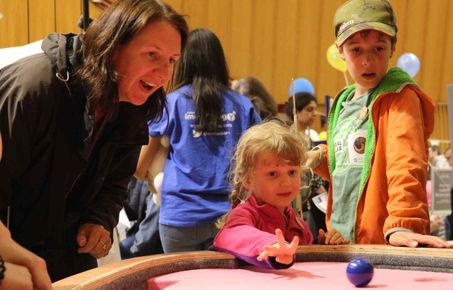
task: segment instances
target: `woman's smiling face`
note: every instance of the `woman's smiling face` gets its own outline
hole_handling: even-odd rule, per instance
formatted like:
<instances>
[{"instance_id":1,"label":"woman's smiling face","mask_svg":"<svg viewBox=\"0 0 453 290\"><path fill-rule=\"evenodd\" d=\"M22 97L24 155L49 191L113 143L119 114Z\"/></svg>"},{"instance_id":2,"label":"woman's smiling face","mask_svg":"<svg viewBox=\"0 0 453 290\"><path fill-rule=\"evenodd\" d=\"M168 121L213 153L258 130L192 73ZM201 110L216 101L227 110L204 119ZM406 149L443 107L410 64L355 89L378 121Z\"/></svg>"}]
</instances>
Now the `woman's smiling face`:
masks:
<instances>
[{"instance_id":1,"label":"woman's smiling face","mask_svg":"<svg viewBox=\"0 0 453 290\"><path fill-rule=\"evenodd\" d=\"M143 105L151 95L169 81L173 72L175 62L179 59L181 51L181 36L179 31L167 21L156 21L148 24L126 44L118 48L114 54L113 59L115 70L118 76L118 89L119 101L128 102L134 105Z\"/></svg>"}]
</instances>

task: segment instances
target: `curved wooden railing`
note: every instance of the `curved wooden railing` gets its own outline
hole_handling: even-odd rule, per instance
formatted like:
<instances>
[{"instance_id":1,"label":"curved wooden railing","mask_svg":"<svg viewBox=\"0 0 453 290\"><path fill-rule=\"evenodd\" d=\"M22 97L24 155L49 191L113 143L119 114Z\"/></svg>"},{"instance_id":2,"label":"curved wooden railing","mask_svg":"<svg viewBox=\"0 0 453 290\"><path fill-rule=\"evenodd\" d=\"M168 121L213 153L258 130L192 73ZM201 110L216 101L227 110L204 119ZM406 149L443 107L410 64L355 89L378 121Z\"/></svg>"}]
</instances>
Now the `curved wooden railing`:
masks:
<instances>
[{"instance_id":1,"label":"curved wooden railing","mask_svg":"<svg viewBox=\"0 0 453 290\"><path fill-rule=\"evenodd\" d=\"M200 251L192 252L146 256L130 259L108 264L58 281L53 284L55 290L88 290L94 289L99 290L106 289L110 290L123 289L147 289L147 279L170 273L192 269L217 268L239 268L239 263L234 256L224 253L209 251ZM375 267L407 269L444 272L453 272L453 249L413 248L396 247L384 245L347 245L335 246L312 245L308 246L300 246L297 251L296 261L315 261L346 262L353 258L360 257L368 258L373 263Z\"/></svg>"}]
</instances>

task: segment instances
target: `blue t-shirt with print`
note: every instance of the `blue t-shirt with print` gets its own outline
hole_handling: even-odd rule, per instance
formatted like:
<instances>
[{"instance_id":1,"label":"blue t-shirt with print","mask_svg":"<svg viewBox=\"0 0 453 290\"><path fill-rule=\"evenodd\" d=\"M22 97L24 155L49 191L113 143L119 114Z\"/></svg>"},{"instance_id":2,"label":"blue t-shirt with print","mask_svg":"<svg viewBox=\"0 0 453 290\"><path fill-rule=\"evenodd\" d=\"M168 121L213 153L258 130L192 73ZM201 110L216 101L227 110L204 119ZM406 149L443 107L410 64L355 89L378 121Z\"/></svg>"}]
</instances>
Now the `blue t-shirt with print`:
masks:
<instances>
[{"instance_id":1,"label":"blue t-shirt with print","mask_svg":"<svg viewBox=\"0 0 453 290\"><path fill-rule=\"evenodd\" d=\"M167 95L167 102L168 116L165 112L163 117L158 123L149 123L149 136L169 136L170 150L165 166L161 195L160 224L177 227L188 227L215 220L230 209L230 203L228 197L231 191L228 181L228 175L230 163L236 145L243 132L251 126L261 121L251 102L245 97L232 90L225 90L222 95L223 104L222 109L222 117L223 123L219 131L212 133L200 133L195 131L194 127L196 123L194 103L192 99L192 90L189 84Z\"/></svg>"}]
</instances>

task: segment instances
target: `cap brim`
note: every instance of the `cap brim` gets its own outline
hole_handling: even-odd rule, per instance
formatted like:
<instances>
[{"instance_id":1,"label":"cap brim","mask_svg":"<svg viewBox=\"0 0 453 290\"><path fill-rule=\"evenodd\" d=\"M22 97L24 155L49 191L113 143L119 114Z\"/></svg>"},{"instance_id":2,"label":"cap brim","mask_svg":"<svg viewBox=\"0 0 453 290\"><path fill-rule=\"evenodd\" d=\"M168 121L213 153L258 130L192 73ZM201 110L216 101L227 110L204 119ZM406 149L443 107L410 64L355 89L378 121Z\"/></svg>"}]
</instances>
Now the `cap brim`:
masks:
<instances>
[{"instance_id":1,"label":"cap brim","mask_svg":"<svg viewBox=\"0 0 453 290\"><path fill-rule=\"evenodd\" d=\"M359 23L353 26L348 27L348 29L347 29L338 36L335 42L337 46L341 46L347 39L355 33L360 31L367 30L376 30L386 34L392 37L396 35L396 31L394 27L388 25L380 22L362 22L364 23Z\"/></svg>"}]
</instances>

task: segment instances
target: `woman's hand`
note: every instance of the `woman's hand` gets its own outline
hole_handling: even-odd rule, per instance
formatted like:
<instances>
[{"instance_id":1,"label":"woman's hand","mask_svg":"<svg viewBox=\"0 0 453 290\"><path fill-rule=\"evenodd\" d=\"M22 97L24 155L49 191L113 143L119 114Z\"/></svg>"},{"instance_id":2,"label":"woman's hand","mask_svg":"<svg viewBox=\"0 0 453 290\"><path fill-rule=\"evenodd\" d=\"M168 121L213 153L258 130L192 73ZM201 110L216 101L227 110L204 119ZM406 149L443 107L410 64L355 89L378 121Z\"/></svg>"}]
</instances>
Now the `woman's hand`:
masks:
<instances>
[{"instance_id":1,"label":"woman's hand","mask_svg":"<svg viewBox=\"0 0 453 290\"><path fill-rule=\"evenodd\" d=\"M276 257L276 261L282 264L292 264L296 250L299 243L299 239L296 235L293 239L289 245L285 239L281 230L277 228L275 232L277 239L277 243L270 245L266 246L261 254L257 258L258 261L262 261L269 256Z\"/></svg>"},{"instance_id":2,"label":"woman's hand","mask_svg":"<svg viewBox=\"0 0 453 290\"><path fill-rule=\"evenodd\" d=\"M110 234L102 225L87 223L80 226L77 237L76 236L77 242L80 247L78 251L80 253L89 253L94 257L98 259L103 257L107 255L112 245L112 242L110 238Z\"/></svg>"}]
</instances>

